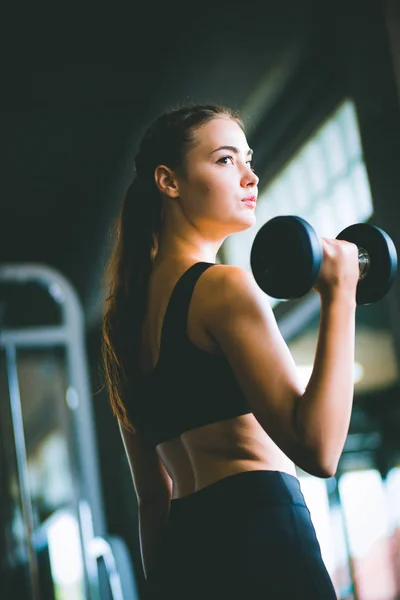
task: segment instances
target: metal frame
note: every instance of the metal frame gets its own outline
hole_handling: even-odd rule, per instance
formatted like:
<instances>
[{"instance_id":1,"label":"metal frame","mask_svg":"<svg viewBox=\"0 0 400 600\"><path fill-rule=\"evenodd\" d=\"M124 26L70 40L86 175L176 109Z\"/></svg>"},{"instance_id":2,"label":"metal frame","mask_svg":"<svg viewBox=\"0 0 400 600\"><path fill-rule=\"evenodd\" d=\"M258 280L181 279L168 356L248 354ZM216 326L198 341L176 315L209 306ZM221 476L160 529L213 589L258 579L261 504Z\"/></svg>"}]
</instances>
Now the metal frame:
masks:
<instances>
[{"instance_id":1,"label":"metal frame","mask_svg":"<svg viewBox=\"0 0 400 600\"><path fill-rule=\"evenodd\" d=\"M68 280L60 272L46 265L33 263L29 264L10 264L0 265L0 284L33 282L45 288L59 306L61 313L61 325L51 326L39 326L0 330L0 347L5 349L10 395L12 424L15 442L22 503L30 548L30 572L33 600L39 600L38 575L35 559L33 523L21 402L18 383L17 360L17 350L24 348L38 348L65 347L67 380L69 384L65 400L65 411L67 423L66 434L69 454L72 458L72 470L75 493L74 501L83 551L86 592L88 600L98 600L100 596L97 562L99 551L99 540L105 539L106 528L98 461L98 456L89 378L88 363L85 348L83 311L76 292ZM105 548L105 540L102 549L107 555L111 588L120 589L115 597L123 598L116 574L116 561L109 547ZM134 580L129 560L124 559L123 570L131 569L127 597L135 598Z\"/></svg>"}]
</instances>

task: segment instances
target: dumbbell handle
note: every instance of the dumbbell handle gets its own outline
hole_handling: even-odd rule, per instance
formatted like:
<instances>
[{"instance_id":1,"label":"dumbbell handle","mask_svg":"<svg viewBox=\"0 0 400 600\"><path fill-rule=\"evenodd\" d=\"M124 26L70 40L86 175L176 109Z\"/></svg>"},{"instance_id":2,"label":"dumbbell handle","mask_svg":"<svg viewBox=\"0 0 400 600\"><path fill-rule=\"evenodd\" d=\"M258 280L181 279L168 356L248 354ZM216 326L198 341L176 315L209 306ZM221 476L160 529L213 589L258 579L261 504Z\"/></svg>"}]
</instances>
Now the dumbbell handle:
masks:
<instances>
[{"instance_id":1,"label":"dumbbell handle","mask_svg":"<svg viewBox=\"0 0 400 600\"><path fill-rule=\"evenodd\" d=\"M358 247L358 251L359 271L359 280L363 280L367 275L370 267L370 257L368 253L364 248Z\"/></svg>"},{"instance_id":2,"label":"dumbbell handle","mask_svg":"<svg viewBox=\"0 0 400 600\"><path fill-rule=\"evenodd\" d=\"M358 251L359 273L359 281L364 280L367 275L369 271L370 265L370 257L368 253L364 248L360 247L358 247Z\"/></svg>"}]
</instances>

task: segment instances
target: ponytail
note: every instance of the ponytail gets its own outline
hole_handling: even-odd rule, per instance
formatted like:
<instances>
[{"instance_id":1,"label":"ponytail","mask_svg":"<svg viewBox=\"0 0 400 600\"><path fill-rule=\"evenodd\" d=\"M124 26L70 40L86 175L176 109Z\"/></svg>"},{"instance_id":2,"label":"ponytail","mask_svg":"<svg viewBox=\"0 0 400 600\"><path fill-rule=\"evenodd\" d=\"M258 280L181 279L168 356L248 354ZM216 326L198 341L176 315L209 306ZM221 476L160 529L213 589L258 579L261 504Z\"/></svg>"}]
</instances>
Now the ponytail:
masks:
<instances>
[{"instance_id":1,"label":"ponytail","mask_svg":"<svg viewBox=\"0 0 400 600\"><path fill-rule=\"evenodd\" d=\"M131 376L139 370L139 361L141 342L141 327L146 310L149 280L153 262L157 253L162 216L161 197L153 181L141 180L137 175L126 191L119 214L114 224L114 243L113 250L105 269L105 281L108 292L102 325L102 351L103 365L111 406L114 414L128 430L134 429L126 410L125 396L130 385Z\"/></svg>"}]
</instances>

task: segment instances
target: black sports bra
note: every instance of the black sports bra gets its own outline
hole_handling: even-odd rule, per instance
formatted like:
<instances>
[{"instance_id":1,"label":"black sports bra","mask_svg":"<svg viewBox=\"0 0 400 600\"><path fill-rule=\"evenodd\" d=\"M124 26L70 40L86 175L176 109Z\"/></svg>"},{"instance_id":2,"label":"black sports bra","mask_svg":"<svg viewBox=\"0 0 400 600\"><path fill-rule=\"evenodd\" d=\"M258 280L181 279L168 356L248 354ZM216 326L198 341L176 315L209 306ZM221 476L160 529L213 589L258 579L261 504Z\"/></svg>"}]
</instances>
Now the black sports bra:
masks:
<instances>
[{"instance_id":1,"label":"black sports bra","mask_svg":"<svg viewBox=\"0 0 400 600\"><path fill-rule=\"evenodd\" d=\"M138 429L146 434L155 445L174 438L191 429L252 412L225 357L212 354L199 348L189 340L187 333L187 321L190 302L196 282L204 271L211 267L215 263L199 262L191 266L180 278L174 288L167 307L162 328L160 352L158 362L151 372L135 378L134 387L128 399L127 410Z\"/></svg>"}]
</instances>

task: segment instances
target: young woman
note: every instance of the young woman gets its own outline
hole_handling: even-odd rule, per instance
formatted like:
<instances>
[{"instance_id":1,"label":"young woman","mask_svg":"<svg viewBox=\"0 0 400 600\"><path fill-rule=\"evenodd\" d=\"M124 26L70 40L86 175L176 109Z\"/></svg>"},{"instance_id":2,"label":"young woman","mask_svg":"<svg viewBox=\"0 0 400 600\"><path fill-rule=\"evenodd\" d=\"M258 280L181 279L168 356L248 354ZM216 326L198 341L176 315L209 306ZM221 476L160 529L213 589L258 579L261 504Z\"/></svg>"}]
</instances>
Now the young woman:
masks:
<instances>
[{"instance_id":1,"label":"young woman","mask_svg":"<svg viewBox=\"0 0 400 600\"><path fill-rule=\"evenodd\" d=\"M103 356L110 401L117 417L138 500L140 541L144 572L155 598L332 599L336 597L296 475L295 465L318 477L333 477L345 442L352 408L356 291L359 271L357 246L347 242L323 239L323 265L315 288L321 297L321 318L313 373L306 389L301 388L291 354L280 333L267 298L248 271L232 265L217 264L217 253L225 238L254 225L258 178L251 166L251 153L240 117L227 109L211 105L194 105L163 113L146 132L135 159L135 177L125 196L118 221L115 248L108 265L108 294L103 323Z\"/></svg>"}]
</instances>

